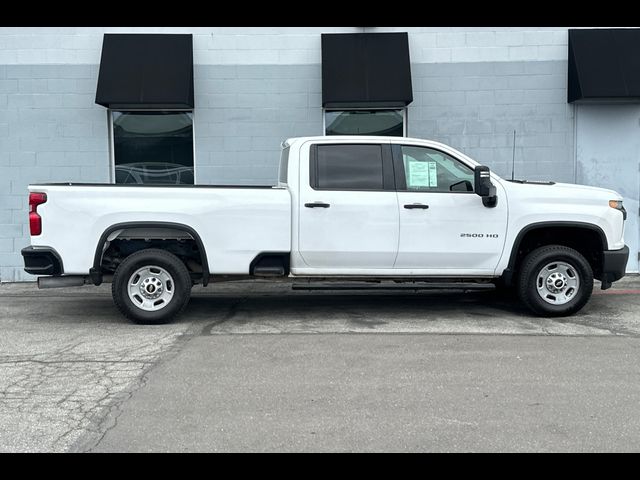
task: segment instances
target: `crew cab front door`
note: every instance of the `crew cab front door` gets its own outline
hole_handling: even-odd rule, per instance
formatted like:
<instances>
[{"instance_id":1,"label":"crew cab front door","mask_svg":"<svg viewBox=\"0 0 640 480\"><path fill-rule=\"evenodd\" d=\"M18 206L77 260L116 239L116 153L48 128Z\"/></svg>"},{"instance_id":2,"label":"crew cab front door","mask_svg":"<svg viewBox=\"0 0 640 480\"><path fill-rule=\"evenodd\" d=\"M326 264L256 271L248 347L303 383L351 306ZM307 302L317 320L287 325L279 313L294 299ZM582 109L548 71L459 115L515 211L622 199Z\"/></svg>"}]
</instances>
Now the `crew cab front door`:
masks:
<instances>
[{"instance_id":1,"label":"crew cab front door","mask_svg":"<svg viewBox=\"0 0 640 480\"><path fill-rule=\"evenodd\" d=\"M349 274L362 269L392 269L397 252L399 229L399 215L394 180L390 144L370 141L344 143L335 140L311 144L307 157L301 154L299 184L299 194L298 251L305 265L294 265L294 269L305 268L323 270L319 273Z\"/></svg>"},{"instance_id":2,"label":"crew cab front door","mask_svg":"<svg viewBox=\"0 0 640 480\"><path fill-rule=\"evenodd\" d=\"M501 256L504 245L507 221L507 209L504 191L498 184L498 205L490 209L484 206L481 198L474 191L474 171L470 166L449 154L437 149L414 145L392 145L398 192L400 223L400 232L398 254L394 265L395 269L426 269L435 275L492 275Z\"/></svg>"}]
</instances>

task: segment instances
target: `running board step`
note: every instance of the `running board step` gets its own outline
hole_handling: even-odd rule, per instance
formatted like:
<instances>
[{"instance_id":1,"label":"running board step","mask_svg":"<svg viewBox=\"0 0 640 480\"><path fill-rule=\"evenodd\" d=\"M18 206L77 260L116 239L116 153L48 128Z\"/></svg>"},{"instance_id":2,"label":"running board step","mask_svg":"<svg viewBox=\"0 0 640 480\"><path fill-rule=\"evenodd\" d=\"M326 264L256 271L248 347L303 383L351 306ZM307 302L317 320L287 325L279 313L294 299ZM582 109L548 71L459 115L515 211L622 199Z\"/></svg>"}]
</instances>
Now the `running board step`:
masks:
<instances>
[{"instance_id":1,"label":"running board step","mask_svg":"<svg viewBox=\"0 0 640 480\"><path fill-rule=\"evenodd\" d=\"M292 290L429 290L444 289L467 290L480 290L484 291L496 289L494 283L472 283L450 282L439 282L415 284L384 284L348 283L310 283L292 283Z\"/></svg>"},{"instance_id":2,"label":"running board step","mask_svg":"<svg viewBox=\"0 0 640 480\"><path fill-rule=\"evenodd\" d=\"M285 270L283 266L279 265L280 266L259 266L255 267L253 274L258 277L281 277L285 275Z\"/></svg>"},{"instance_id":3,"label":"running board step","mask_svg":"<svg viewBox=\"0 0 640 480\"><path fill-rule=\"evenodd\" d=\"M57 288L72 287L81 286L85 285L86 281L84 276L77 276L44 276L38 277L37 281L37 285L39 289Z\"/></svg>"}]
</instances>

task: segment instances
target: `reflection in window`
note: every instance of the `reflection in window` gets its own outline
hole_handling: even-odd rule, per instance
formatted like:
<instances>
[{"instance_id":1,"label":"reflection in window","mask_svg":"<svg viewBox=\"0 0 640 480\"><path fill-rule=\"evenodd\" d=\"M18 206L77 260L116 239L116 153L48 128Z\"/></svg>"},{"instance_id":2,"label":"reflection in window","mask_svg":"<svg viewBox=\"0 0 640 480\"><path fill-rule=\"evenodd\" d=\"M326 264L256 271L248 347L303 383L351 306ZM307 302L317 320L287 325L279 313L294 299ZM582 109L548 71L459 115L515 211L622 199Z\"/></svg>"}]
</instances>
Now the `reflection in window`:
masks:
<instances>
[{"instance_id":1,"label":"reflection in window","mask_svg":"<svg viewBox=\"0 0 640 480\"><path fill-rule=\"evenodd\" d=\"M368 135L391 136L404 136L404 119L403 110L352 110L350 111L325 111L325 115L326 135Z\"/></svg>"},{"instance_id":2,"label":"reflection in window","mask_svg":"<svg viewBox=\"0 0 640 480\"><path fill-rule=\"evenodd\" d=\"M315 168L317 169L317 189L354 190L383 190L383 167L382 150L380 145L350 145L317 145L317 156Z\"/></svg>"},{"instance_id":3,"label":"reflection in window","mask_svg":"<svg viewBox=\"0 0 640 480\"><path fill-rule=\"evenodd\" d=\"M118 112L112 111L115 173L115 183L160 184L194 184L193 138L193 118L191 112Z\"/></svg>"},{"instance_id":4,"label":"reflection in window","mask_svg":"<svg viewBox=\"0 0 640 480\"><path fill-rule=\"evenodd\" d=\"M282 184L286 184L288 181L288 169L289 157L290 147L288 146L283 148L281 152L281 156L279 168L279 182Z\"/></svg>"}]
</instances>

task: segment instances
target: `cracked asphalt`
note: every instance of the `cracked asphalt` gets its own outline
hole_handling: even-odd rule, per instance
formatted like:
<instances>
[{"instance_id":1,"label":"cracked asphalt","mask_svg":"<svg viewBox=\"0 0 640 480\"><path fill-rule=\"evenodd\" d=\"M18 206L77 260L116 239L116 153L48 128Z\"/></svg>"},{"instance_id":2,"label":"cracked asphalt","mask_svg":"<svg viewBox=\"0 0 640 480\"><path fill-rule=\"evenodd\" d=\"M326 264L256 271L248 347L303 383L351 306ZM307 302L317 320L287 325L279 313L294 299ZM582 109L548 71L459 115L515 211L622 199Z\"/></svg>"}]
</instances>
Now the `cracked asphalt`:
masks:
<instances>
[{"instance_id":1,"label":"cracked asphalt","mask_svg":"<svg viewBox=\"0 0 640 480\"><path fill-rule=\"evenodd\" d=\"M84 294L66 288L64 292L40 291L32 284L1 284L0 290L0 447L1 452L66 452L82 436L101 436L105 428L103 422L112 407L125 400L138 385L144 375L164 353L172 348L188 328L188 324L175 324L149 329L127 323L114 312L105 288L99 291L83 288Z\"/></svg>"},{"instance_id":2,"label":"cracked asphalt","mask_svg":"<svg viewBox=\"0 0 640 480\"><path fill-rule=\"evenodd\" d=\"M606 292L596 291L589 304L575 317L542 320L531 316L516 303L493 293L427 292L417 293L291 292L287 284L237 282L194 289L191 304L176 324L138 327L120 316L113 305L108 285L39 291L34 284L0 284L0 452L133 451L380 451L468 450L549 451L639 450L640 442L640 277L631 275Z\"/></svg>"}]
</instances>

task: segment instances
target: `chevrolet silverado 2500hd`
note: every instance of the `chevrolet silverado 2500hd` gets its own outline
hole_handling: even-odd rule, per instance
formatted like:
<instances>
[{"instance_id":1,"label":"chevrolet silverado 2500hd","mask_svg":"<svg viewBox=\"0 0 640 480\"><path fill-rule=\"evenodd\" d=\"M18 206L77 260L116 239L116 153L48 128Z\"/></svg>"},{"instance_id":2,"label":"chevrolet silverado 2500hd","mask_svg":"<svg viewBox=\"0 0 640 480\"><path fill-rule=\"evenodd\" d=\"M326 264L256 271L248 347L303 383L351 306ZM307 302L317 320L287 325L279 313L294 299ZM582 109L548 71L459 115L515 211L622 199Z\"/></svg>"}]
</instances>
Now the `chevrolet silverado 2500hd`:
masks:
<instances>
[{"instance_id":1,"label":"chevrolet silverado 2500hd","mask_svg":"<svg viewBox=\"0 0 640 480\"><path fill-rule=\"evenodd\" d=\"M137 323L159 323L169 321L187 305L193 284L248 278L292 279L296 288L340 289L390 285L396 288L515 288L521 301L535 313L544 316L569 315L581 309L590 298L595 277L604 289L623 276L629 252L622 239L626 214L620 194L610 190L569 184L504 180L459 151L432 141L393 137L342 136L293 138L283 142L278 185L265 187L86 184L38 184L29 186L31 246L22 249L26 271L37 275L40 288L111 282L114 301L121 313Z\"/></svg>"}]
</instances>

